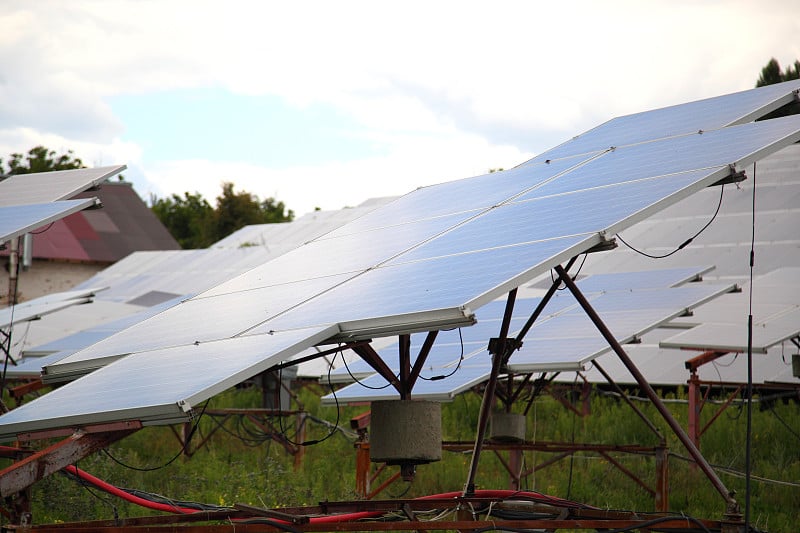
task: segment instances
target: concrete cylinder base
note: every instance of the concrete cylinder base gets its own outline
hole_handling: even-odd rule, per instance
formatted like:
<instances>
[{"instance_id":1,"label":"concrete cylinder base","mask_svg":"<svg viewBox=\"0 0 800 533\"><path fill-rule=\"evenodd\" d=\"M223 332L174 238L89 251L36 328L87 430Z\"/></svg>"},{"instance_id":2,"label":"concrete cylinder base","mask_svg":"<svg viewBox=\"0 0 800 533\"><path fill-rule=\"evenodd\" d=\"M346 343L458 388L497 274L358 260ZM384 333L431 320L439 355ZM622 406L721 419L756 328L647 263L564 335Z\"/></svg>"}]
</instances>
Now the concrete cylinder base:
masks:
<instances>
[{"instance_id":1,"label":"concrete cylinder base","mask_svg":"<svg viewBox=\"0 0 800 533\"><path fill-rule=\"evenodd\" d=\"M442 453L441 406L438 402L418 401L387 400L372 402L370 429L370 461L385 463L392 465L401 464L422 464L441 460Z\"/></svg>"},{"instance_id":2,"label":"concrete cylinder base","mask_svg":"<svg viewBox=\"0 0 800 533\"><path fill-rule=\"evenodd\" d=\"M490 439L497 441L508 442L521 442L525 440L526 426L526 417L522 414L494 411L491 416Z\"/></svg>"}]
</instances>

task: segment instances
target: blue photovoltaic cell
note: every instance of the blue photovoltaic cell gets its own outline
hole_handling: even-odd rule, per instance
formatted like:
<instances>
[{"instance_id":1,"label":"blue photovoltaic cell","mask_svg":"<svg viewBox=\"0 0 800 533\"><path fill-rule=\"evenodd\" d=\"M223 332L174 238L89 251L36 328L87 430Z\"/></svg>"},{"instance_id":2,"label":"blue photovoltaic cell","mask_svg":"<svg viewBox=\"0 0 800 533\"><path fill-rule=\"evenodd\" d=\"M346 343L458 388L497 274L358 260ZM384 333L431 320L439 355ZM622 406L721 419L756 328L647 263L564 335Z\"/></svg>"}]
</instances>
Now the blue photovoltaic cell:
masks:
<instances>
[{"instance_id":1,"label":"blue photovoltaic cell","mask_svg":"<svg viewBox=\"0 0 800 533\"><path fill-rule=\"evenodd\" d=\"M247 312L248 284L241 281L246 277L255 285L270 283L271 279L253 280L254 271L212 291L210 295L225 290L244 291L230 300L243 299L242 305L224 307L241 325L240 333L254 333L338 322L346 332L356 322L387 317L397 317L399 328L408 328L404 315L463 306L477 308L517 285L599 242L599 232L514 246L495 247L488 230L481 234L479 217L381 265L354 276L345 283L343 278L317 284L317 290L293 291L300 296L284 307L285 312L270 320L262 313L255 316ZM159 345L179 344L195 337L211 338L198 317L214 316L222 311L214 298L200 296L165 313L158 320L166 325L144 334L135 327L102 342L93 349L92 357L105 352L126 353ZM608 205L615 210L609 226L619 230L647 215L653 204L664 203L666 197L679 199L721 177L720 170L700 170L621 186L616 196L609 193ZM742 149L741 158L749 158L759 146L748 139L758 138L759 142L769 144L768 138L779 146L792 141L790 122L797 129L797 116L733 128L739 135L725 134L723 144L716 142L710 146L724 150L726 161L736 162L731 146ZM454 250L446 246L452 234L467 232L472 224L477 224L475 232L487 238L457 255L441 256ZM308 271L312 264L302 247L279 257L282 272ZM685 149L693 142L709 147L704 139L713 137L709 134L647 144L657 153L666 153L660 145L676 146ZM414 192L403 198L405 203L397 201L387 205L395 209L403 205L416 212ZM616 208L629 191L636 200L627 208ZM359 244L364 250L381 243L362 239ZM362 237L382 238L386 234L378 232L363 232ZM625 149L592 162L609 157L624 160ZM582 188L594 187L591 175L584 173L587 181ZM532 210L545 209L539 201L528 204ZM415 246L409 241L406 245L395 244L392 251ZM321 272L327 271L326 258L319 258ZM644 154L639 147L631 148L641 160ZM264 290L263 299L271 301L271 292ZM568 227L563 229L566 235L573 235L574 228ZM152 339L152 344L141 345L144 337ZM524 234L512 240L527 242ZM597 195L612 189L599 187ZM295 308L304 299L314 299ZM580 172L590 165L585 165L573 171ZM552 182L561 182L569 173ZM378 216L380 209L367 215ZM368 330L369 324L356 324ZM634 191L644 191L640 197ZM405 220L399 213L396 219ZM215 328L218 334L224 330Z\"/></svg>"},{"instance_id":2,"label":"blue photovoltaic cell","mask_svg":"<svg viewBox=\"0 0 800 533\"><path fill-rule=\"evenodd\" d=\"M88 298L77 298L59 301L55 301L10 307L0 309L0 328L6 328L15 323L35 320L46 314L52 313L71 306L92 301Z\"/></svg>"},{"instance_id":3,"label":"blue photovoltaic cell","mask_svg":"<svg viewBox=\"0 0 800 533\"><path fill-rule=\"evenodd\" d=\"M140 322L157 314L180 302L184 297L180 297L151 307L137 313L104 323L98 325L25 350L22 354L26 356L35 355L43 355L56 352L75 351L85 348L113 334ZM59 360L66 357L62 356Z\"/></svg>"},{"instance_id":4,"label":"blue photovoltaic cell","mask_svg":"<svg viewBox=\"0 0 800 533\"><path fill-rule=\"evenodd\" d=\"M414 245L431 238L465 219L462 214L449 216L390 226L364 232L315 240L291 252L276 258L242 275L200 294L199 297L213 296L262 287L342 274L360 273L397 255Z\"/></svg>"},{"instance_id":5,"label":"blue photovoltaic cell","mask_svg":"<svg viewBox=\"0 0 800 533\"><path fill-rule=\"evenodd\" d=\"M337 316L345 333L355 326L351 322L371 320L377 317L397 317L398 324L402 324L403 316L437 308L453 308L478 302L475 307L493 299L496 295L489 292L492 288L505 284L518 284L518 278L532 277L526 272L520 272L520 264L539 266L547 260L556 261L564 260L576 254L576 250L585 249L597 237L568 237L563 239L477 252L463 256L448 256L428 261L393 264L374 269L358 277L271 321L254 331L265 332L271 328L280 330L290 328L309 320L313 324L322 323L331 316ZM347 301L359 301L359 306L347 306Z\"/></svg>"},{"instance_id":6,"label":"blue photovoltaic cell","mask_svg":"<svg viewBox=\"0 0 800 533\"><path fill-rule=\"evenodd\" d=\"M631 145L628 134L615 129L597 147L618 147L612 151L545 163L530 162L515 169L414 191L334 232L279 257L275 265L194 298L75 354L78 359L111 358L141 350L165 351L164 347L273 330L278 336L303 327L330 325L330 341L417 331L469 323L470 312L571 258L584 252L648 216L728 176L730 166L737 170L800 139L800 117L794 116ZM731 98L716 108L728 115L745 116L785 98L785 94L759 90ZM652 117L688 124L681 116L704 110L707 103L675 108L666 115L655 113ZM129 372L150 375L155 371L144 364L143 353L117 361L107 369L124 363ZM519 225L506 235L501 222L511 224L513 212L531 223L529 228ZM556 220L559 208L564 211L563 224L536 226L536 221ZM180 379L173 368L165 367L158 379ZM230 372L222 365L208 371L219 377ZM50 416L31 410L31 421ZM590 209L601 201L609 212ZM150 389L141 389L138 398L150 397ZM146 407L137 402L130 412L139 412ZM786 93L789 86L774 90ZM269 351L260 356L269 360Z\"/></svg>"},{"instance_id":7,"label":"blue photovoltaic cell","mask_svg":"<svg viewBox=\"0 0 800 533\"><path fill-rule=\"evenodd\" d=\"M65 351L48 354L50 355L25 357L17 361L16 365L9 365L6 371L6 377L9 379L36 379L40 378L42 369L45 365L53 363L75 352L73 351Z\"/></svg>"},{"instance_id":8,"label":"blue photovoltaic cell","mask_svg":"<svg viewBox=\"0 0 800 533\"><path fill-rule=\"evenodd\" d=\"M619 290L627 290L674 287L693 280L713 269L713 267L697 267L691 266L666 269L626 272L621 272L591 275L576 282L584 294L590 292L605 292Z\"/></svg>"},{"instance_id":9,"label":"blue photovoltaic cell","mask_svg":"<svg viewBox=\"0 0 800 533\"><path fill-rule=\"evenodd\" d=\"M82 199L36 204L0 206L0 244L36 229L68 215L95 205L95 199Z\"/></svg>"},{"instance_id":10,"label":"blue photovoltaic cell","mask_svg":"<svg viewBox=\"0 0 800 533\"><path fill-rule=\"evenodd\" d=\"M717 130L624 147L606 153L572 172L563 175L537 188L522 197L523 199L579 190L588 186L599 186L633 181L645 178L730 165L735 162L742 168L753 162L751 155L757 153L768 140L777 136L793 134L796 122L792 117L771 120L769 130L760 127L763 122L748 124Z\"/></svg>"},{"instance_id":11,"label":"blue photovoltaic cell","mask_svg":"<svg viewBox=\"0 0 800 533\"><path fill-rule=\"evenodd\" d=\"M243 315L254 324L278 313L289 302L295 302L309 292L315 292L335 282L326 278L250 291L243 294L235 293L201 299L193 299L178 305L183 306L182 313L172 313L174 307L145 320L90 347L45 368L45 373L48 381L56 380L59 374L68 372L72 374L86 368L93 369L109 360L94 361L100 357L107 358L140 351L190 344L233 337L241 332ZM140 328L149 332L147 336L130 338L129 333ZM107 356L108 350L99 351L109 345L117 347L110 352L118 355Z\"/></svg>"},{"instance_id":12,"label":"blue photovoltaic cell","mask_svg":"<svg viewBox=\"0 0 800 533\"><path fill-rule=\"evenodd\" d=\"M513 353L507 365L508 370L517 373L574 371L582 370L589 361L609 351L610 347L582 308L563 305L569 301L576 303L571 293L561 292L553 299L560 300L560 312L547 319L537 321L524 340L521 349ZM615 291L589 296L592 305L617 340L622 343L628 342L680 314L732 289L731 285L695 284L681 287ZM434 400L445 400L488 378L490 370L490 360L486 346L490 337L498 335L499 330L494 330L484 339L482 348L471 353L455 373L445 379L415 384L412 397ZM368 401L397 396L395 389L374 390L367 387L380 387L386 383L383 377L376 375L362 381L366 387L356 383L336 393L342 403ZM425 361L429 375L447 375L454 371L458 357ZM395 362L390 368L397 369L396 345L380 351L381 357L388 362ZM510 328L510 337L516 335L523 320L515 304L516 325ZM462 328L471 341L479 340L477 335L470 335L471 328ZM659 276L648 276L652 281L663 281L667 272ZM497 301L493 307L500 317L503 310ZM329 405L333 400L332 395L327 395L323 401ZM528 308L525 298L516 302Z\"/></svg>"},{"instance_id":13,"label":"blue photovoltaic cell","mask_svg":"<svg viewBox=\"0 0 800 533\"><path fill-rule=\"evenodd\" d=\"M696 132L702 130L710 130L751 121L793 100L793 91L800 89L800 81L795 80L756 89L711 98L615 118L553 149L547 151L532 159L531 163L573 155L604 150L614 146L622 146L660 138Z\"/></svg>"},{"instance_id":14,"label":"blue photovoltaic cell","mask_svg":"<svg viewBox=\"0 0 800 533\"><path fill-rule=\"evenodd\" d=\"M367 230L459 213L463 214L465 219L491 207L511 199L535 185L546 182L584 162L587 158L579 158L546 164L533 165L524 169L520 168L487 174L465 179L447 182L420 188L399 198L393 202L333 231L330 236L346 235Z\"/></svg>"},{"instance_id":15,"label":"blue photovoltaic cell","mask_svg":"<svg viewBox=\"0 0 800 533\"><path fill-rule=\"evenodd\" d=\"M103 181L126 169L124 165L66 170L43 173L23 174L9 176L0 182L0 206L7 206L25 204L36 204L67 199L94 186L99 186Z\"/></svg>"},{"instance_id":16,"label":"blue photovoltaic cell","mask_svg":"<svg viewBox=\"0 0 800 533\"><path fill-rule=\"evenodd\" d=\"M140 353L127 357L57 389L0 417L0 439L14 438L20 431L35 431L49 427L137 419L146 423L151 420L173 422L187 418L189 412L199 404L250 377L257 374L328 337L335 331L335 327L298 330L278 334L238 338ZM193 370L200 363L203 368L202 372Z\"/></svg>"},{"instance_id":17,"label":"blue photovoltaic cell","mask_svg":"<svg viewBox=\"0 0 800 533\"><path fill-rule=\"evenodd\" d=\"M487 358L486 365L463 365L451 375L443 380L429 381L419 379L415 385L412 397L436 401L450 401L455 396L486 380L491 369L491 365ZM395 399L399 399L399 393L392 386L386 386L386 380L376 375L364 379L359 383L354 383L336 391L335 395L331 393L321 397L322 405L334 405L338 402L342 404ZM456 369L444 369L449 373ZM443 382L447 384L446 388L442 386Z\"/></svg>"}]
</instances>

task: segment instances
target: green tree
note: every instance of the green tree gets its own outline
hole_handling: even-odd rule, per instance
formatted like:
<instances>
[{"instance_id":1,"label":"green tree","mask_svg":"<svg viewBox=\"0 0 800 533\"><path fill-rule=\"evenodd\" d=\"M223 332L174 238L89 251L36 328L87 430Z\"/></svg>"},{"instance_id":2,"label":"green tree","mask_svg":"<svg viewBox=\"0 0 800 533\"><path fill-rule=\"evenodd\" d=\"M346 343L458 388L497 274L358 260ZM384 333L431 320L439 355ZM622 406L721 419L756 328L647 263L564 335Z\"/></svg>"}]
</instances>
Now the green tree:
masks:
<instances>
[{"instance_id":1,"label":"green tree","mask_svg":"<svg viewBox=\"0 0 800 533\"><path fill-rule=\"evenodd\" d=\"M791 80L800 79L800 61L795 61L793 66L787 67L785 71L781 71L780 63L773 57L762 70L756 85L758 87L779 83ZM795 100L777 109L758 120L766 120L791 115L800 114L800 102Z\"/></svg>"},{"instance_id":2,"label":"green tree","mask_svg":"<svg viewBox=\"0 0 800 533\"><path fill-rule=\"evenodd\" d=\"M20 153L11 153L7 171L0 158L0 181L9 175L25 174L63 170L86 168L81 159L75 158L71 149L64 154L59 155L54 151L41 146L36 146L28 151L27 156Z\"/></svg>"},{"instance_id":3,"label":"green tree","mask_svg":"<svg viewBox=\"0 0 800 533\"><path fill-rule=\"evenodd\" d=\"M160 199L152 195L150 199L151 209L184 249L205 248L246 225L292 221L294 212L286 209L284 203L271 198L260 200L258 196L245 191L235 192L233 183L225 181L222 185L222 192L216 199L216 204L214 208L198 193L191 194L187 192L182 197L175 194L168 198Z\"/></svg>"},{"instance_id":4,"label":"green tree","mask_svg":"<svg viewBox=\"0 0 800 533\"><path fill-rule=\"evenodd\" d=\"M206 200L198 193L192 194L185 192L183 197L174 194L168 198L158 198L152 195L150 199L151 209L170 233L184 249L204 248L216 241L215 237L216 233L213 226L214 210Z\"/></svg>"},{"instance_id":5,"label":"green tree","mask_svg":"<svg viewBox=\"0 0 800 533\"><path fill-rule=\"evenodd\" d=\"M262 201L255 195L246 191L234 192L234 183L226 182L222 184L222 194L216 198L215 222L217 238L220 239L247 225L268 223L285 222L291 221L294 215L291 210L286 210L284 203L271 198Z\"/></svg>"},{"instance_id":6,"label":"green tree","mask_svg":"<svg viewBox=\"0 0 800 533\"><path fill-rule=\"evenodd\" d=\"M763 67L761 73L757 82L756 87L760 87L796 79L800 79L800 61L795 61L794 65L786 68L785 72L782 72L779 62L775 58L771 58L765 67Z\"/></svg>"}]
</instances>

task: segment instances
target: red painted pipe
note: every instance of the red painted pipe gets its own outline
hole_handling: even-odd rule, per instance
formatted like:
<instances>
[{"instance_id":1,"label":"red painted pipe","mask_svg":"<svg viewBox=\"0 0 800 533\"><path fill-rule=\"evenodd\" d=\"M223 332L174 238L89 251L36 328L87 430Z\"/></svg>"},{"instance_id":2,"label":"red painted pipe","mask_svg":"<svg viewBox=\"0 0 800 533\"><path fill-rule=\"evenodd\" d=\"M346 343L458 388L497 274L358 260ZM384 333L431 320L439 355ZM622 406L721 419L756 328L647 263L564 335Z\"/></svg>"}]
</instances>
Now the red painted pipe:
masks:
<instances>
[{"instance_id":1,"label":"red painted pipe","mask_svg":"<svg viewBox=\"0 0 800 533\"><path fill-rule=\"evenodd\" d=\"M180 514L189 514L203 511L197 509L181 507L155 502L133 495L69 464L64 470L90 483L100 489L131 503L150 509ZM537 492L527 492L508 490L476 490L474 496L480 498L494 498L501 499L512 498L529 499L543 503L547 503L575 508L584 506L576 502L542 494ZM381 516L383 512L377 511L369 512L365 511L336 515L310 518L310 523L322 524L352 521L364 518L373 518ZM462 496L462 491L454 491L445 493L423 496L415 499L419 500L442 499L451 498L456 499ZM274 520L277 522L289 524L289 522Z\"/></svg>"}]
</instances>

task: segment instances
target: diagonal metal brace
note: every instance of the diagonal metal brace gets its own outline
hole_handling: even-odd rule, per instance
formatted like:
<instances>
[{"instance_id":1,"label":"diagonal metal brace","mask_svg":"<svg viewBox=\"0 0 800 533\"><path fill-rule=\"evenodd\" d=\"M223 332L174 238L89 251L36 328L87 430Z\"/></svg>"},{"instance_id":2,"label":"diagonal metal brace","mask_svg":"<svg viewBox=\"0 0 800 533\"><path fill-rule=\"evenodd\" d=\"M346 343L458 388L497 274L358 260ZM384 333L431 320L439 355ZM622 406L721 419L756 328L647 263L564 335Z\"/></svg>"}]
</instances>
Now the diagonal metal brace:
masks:
<instances>
[{"instance_id":1,"label":"diagonal metal brace","mask_svg":"<svg viewBox=\"0 0 800 533\"><path fill-rule=\"evenodd\" d=\"M142 426L139 421L125 423L123 428L103 432L89 433L78 431L69 437L21 460L0 471L0 497L8 497L26 489L38 481L77 461L82 459L139 430ZM119 428L119 423L114 426Z\"/></svg>"}]
</instances>

